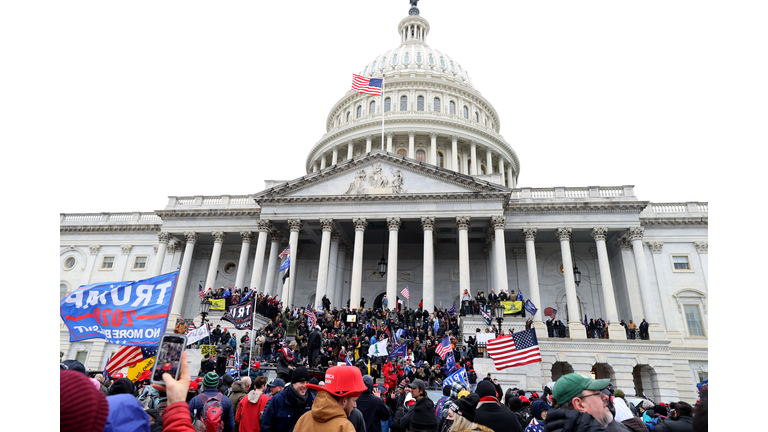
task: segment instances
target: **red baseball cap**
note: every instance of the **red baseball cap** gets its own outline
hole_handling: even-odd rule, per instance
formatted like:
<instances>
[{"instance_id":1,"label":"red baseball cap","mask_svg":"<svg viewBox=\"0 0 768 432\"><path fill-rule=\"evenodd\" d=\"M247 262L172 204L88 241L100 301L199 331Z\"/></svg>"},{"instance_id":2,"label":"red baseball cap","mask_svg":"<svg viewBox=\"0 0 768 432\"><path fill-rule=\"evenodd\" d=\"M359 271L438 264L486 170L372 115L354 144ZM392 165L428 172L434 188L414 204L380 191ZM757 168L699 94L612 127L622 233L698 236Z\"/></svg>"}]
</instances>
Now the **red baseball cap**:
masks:
<instances>
[{"instance_id":1,"label":"red baseball cap","mask_svg":"<svg viewBox=\"0 0 768 432\"><path fill-rule=\"evenodd\" d=\"M189 387L189 391L196 391L198 388L198 382L196 381L191 381Z\"/></svg>"},{"instance_id":2,"label":"red baseball cap","mask_svg":"<svg viewBox=\"0 0 768 432\"><path fill-rule=\"evenodd\" d=\"M367 386L363 382L361 370L354 366L334 366L326 370L324 382L326 386L322 386L315 384L307 384L306 387L315 390L322 390L330 393L337 397L353 397L358 396L363 392L367 390Z\"/></svg>"}]
</instances>

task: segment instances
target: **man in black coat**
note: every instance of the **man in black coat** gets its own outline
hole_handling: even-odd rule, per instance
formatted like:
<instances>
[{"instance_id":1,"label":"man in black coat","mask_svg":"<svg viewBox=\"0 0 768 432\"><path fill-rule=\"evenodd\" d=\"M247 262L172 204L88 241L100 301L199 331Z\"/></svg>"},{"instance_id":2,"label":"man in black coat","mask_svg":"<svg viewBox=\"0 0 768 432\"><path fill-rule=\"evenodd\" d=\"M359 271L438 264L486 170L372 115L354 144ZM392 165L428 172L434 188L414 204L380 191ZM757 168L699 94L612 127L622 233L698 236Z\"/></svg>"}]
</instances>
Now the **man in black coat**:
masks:
<instances>
[{"instance_id":1,"label":"man in black coat","mask_svg":"<svg viewBox=\"0 0 768 432\"><path fill-rule=\"evenodd\" d=\"M675 404L675 409L671 416L666 420L658 425L655 430L659 432L694 432L693 421L693 413L692 406L685 402L680 401Z\"/></svg>"},{"instance_id":2,"label":"man in black coat","mask_svg":"<svg viewBox=\"0 0 768 432\"><path fill-rule=\"evenodd\" d=\"M372 376L368 375L363 375L363 381L368 389L360 395L356 402L358 410L362 413L365 420L366 432L381 432L381 421L389 420L390 414L389 409L381 397L381 392L374 385L374 380Z\"/></svg>"},{"instance_id":3,"label":"man in black coat","mask_svg":"<svg viewBox=\"0 0 768 432\"><path fill-rule=\"evenodd\" d=\"M320 328L317 324L309 335L308 340L309 360L309 367L315 367L317 359L319 361L320 351L322 344L322 333L320 332Z\"/></svg>"},{"instance_id":4,"label":"man in black coat","mask_svg":"<svg viewBox=\"0 0 768 432\"><path fill-rule=\"evenodd\" d=\"M499 403L496 388L490 380L483 380L477 384L476 393L480 397L480 401L475 412L475 423L485 426L495 431L516 432L523 432L522 428L515 414Z\"/></svg>"}]
</instances>

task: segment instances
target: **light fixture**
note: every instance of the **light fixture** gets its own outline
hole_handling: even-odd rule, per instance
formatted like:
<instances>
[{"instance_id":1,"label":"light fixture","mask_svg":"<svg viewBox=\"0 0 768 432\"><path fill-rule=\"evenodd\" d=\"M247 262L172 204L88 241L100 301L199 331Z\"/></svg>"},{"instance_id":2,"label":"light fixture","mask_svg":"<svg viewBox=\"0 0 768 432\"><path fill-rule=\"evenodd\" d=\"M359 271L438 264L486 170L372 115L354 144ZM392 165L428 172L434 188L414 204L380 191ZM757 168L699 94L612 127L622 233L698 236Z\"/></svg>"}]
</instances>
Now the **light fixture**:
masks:
<instances>
[{"instance_id":1,"label":"light fixture","mask_svg":"<svg viewBox=\"0 0 768 432\"><path fill-rule=\"evenodd\" d=\"M574 267L573 266L574 281L577 287L580 285L581 281L581 273L575 263L576 258L575 255L575 250L573 242L573 236L571 236L570 247L571 245L572 255L572 259Z\"/></svg>"},{"instance_id":2,"label":"light fixture","mask_svg":"<svg viewBox=\"0 0 768 432\"><path fill-rule=\"evenodd\" d=\"M382 257L379 263L378 264L378 271L379 275L383 278L387 271L387 264L384 256L386 243L385 244L385 239L387 231L386 226L384 227L382 238Z\"/></svg>"},{"instance_id":3,"label":"light fixture","mask_svg":"<svg viewBox=\"0 0 768 432\"><path fill-rule=\"evenodd\" d=\"M201 300L200 305L200 314L202 317L201 327L205 322L207 316L209 313L211 305L210 301L206 298L205 298Z\"/></svg>"}]
</instances>

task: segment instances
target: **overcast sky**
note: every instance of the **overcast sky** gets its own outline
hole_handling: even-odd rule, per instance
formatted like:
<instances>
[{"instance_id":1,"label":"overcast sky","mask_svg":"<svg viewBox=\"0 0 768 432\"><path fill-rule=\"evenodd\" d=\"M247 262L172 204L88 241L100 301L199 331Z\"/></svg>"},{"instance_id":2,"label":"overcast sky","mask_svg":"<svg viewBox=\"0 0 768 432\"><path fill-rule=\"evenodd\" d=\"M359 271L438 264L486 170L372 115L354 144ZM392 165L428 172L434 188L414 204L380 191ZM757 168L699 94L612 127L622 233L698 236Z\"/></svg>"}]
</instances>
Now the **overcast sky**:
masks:
<instances>
[{"instance_id":1,"label":"overcast sky","mask_svg":"<svg viewBox=\"0 0 768 432\"><path fill-rule=\"evenodd\" d=\"M53 3L15 34L31 48L20 53L21 75L36 82L10 117L30 123L24 137L39 143L39 155L53 165L56 174L56 212L149 211L164 208L169 195L249 194L263 190L265 179L288 179L304 176L307 153L324 133L328 110L350 88L351 74L359 72L380 54L399 45L398 22L408 14L408 1L300 1L284 2L67 2ZM722 63L741 54L740 47L723 47L723 32L735 29L716 25L720 12L712 7L692 8L691 2L539 1L534 2L421 0L418 7L431 26L427 44L448 54L471 74L475 87L495 106L501 121L501 133L521 159L520 187L635 185L637 198L657 202L710 201L713 182L720 180L718 154L732 145L738 132L724 126L733 114L723 103L729 89L717 84L730 69Z\"/></svg>"}]
</instances>

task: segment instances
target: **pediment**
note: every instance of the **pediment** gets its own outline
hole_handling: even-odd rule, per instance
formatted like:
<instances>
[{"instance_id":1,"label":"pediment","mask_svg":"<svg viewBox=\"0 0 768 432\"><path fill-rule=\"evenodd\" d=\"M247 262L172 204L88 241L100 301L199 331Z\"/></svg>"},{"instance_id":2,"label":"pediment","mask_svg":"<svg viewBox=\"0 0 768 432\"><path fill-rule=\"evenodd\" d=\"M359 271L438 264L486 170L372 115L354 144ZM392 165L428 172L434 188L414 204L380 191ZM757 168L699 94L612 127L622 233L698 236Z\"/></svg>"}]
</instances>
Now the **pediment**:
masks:
<instances>
[{"instance_id":1,"label":"pediment","mask_svg":"<svg viewBox=\"0 0 768 432\"><path fill-rule=\"evenodd\" d=\"M379 198L384 200L423 197L445 196L445 198L467 196L493 198L510 195L511 190L503 186L392 154L381 150L372 152L258 193L254 197L257 202L308 200L321 198L347 200Z\"/></svg>"}]
</instances>

